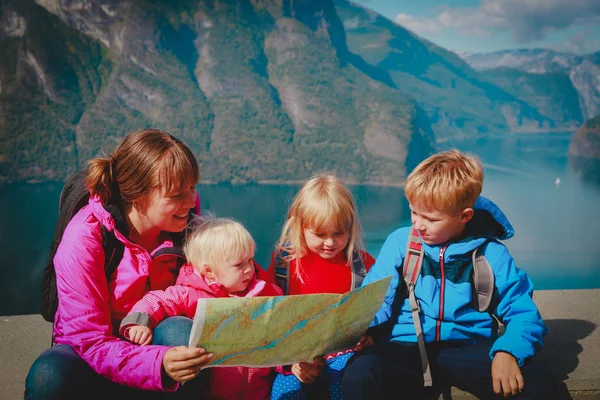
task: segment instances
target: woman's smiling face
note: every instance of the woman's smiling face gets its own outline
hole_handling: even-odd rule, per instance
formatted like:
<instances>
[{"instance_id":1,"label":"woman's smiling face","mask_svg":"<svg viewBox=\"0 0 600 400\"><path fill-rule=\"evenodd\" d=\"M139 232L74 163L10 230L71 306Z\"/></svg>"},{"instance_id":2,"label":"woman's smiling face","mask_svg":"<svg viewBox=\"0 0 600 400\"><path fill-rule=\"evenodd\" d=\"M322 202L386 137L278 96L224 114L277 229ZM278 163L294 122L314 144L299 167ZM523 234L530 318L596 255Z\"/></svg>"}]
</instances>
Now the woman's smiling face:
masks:
<instances>
[{"instance_id":1,"label":"woman's smiling face","mask_svg":"<svg viewBox=\"0 0 600 400\"><path fill-rule=\"evenodd\" d=\"M196 193L195 186L186 187L175 189L167 193L160 189L156 189L152 191L147 202L147 207L144 213L148 222L154 227L161 231L172 232L179 232L186 228L189 210L195 207Z\"/></svg>"}]
</instances>

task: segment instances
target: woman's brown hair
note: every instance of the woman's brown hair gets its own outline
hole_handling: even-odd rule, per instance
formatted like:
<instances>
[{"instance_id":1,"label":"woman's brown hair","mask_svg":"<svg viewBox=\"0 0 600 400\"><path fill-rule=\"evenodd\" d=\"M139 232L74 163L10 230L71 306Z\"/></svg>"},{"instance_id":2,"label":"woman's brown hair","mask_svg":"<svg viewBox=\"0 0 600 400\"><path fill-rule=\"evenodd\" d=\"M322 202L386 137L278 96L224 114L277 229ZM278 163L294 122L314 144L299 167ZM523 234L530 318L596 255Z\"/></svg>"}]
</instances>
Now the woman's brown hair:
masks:
<instances>
[{"instance_id":1,"label":"woman's brown hair","mask_svg":"<svg viewBox=\"0 0 600 400\"><path fill-rule=\"evenodd\" d=\"M145 200L153 189L159 188L167 193L182 187L186 187L197 184L199 180L199 168L197 160L189 148L181 141L168 133L155 129L145 129L128 134L113 153L107 157L99 157L89 161L86 184L91 194L99 196L103 204L117 200L121 200L127 205Z\"/></svg>"}]
</instances>

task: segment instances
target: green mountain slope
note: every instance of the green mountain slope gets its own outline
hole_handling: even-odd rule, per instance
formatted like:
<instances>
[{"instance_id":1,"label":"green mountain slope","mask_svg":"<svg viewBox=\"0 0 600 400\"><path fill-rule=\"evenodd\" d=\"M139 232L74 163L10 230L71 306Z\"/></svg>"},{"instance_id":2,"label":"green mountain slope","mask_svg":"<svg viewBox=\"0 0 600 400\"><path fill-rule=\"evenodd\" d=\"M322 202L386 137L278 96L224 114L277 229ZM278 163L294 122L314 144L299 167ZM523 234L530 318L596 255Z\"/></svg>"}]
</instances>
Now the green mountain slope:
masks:
<instances>
[{"instance_id":1,"label":"green mountain slope","mask_svg":"<svg viewBox=\"0 0 600 400\"><path fill-rule=\"evenodd\" d=\"M574 129L582 123L583 118L579 103L579 96L568 75L562 72L557 72L540 74L536 73L529 73L510 68L498 68L481 72L482 76L513 95L533 106L543 115L549 119L554 121L556 125L562 125L569 129Z\"/></svg>"},{"instance_id":2,"label":"green mountain slope","mask_svg":"<svg viewBox=\"0 0 600 400\"><path fill-rule=\"evenodd\" d=\"M569 152L570 156L580 157L583 158L600 160L600 114L592 119L588 120L577 129L570 143Z\"/></svg>"},{"instance_id":3,"label":"green mountain slope","mask_svg":"<svg viewBox=\"0 0 600 400\"><path fill-rule=\"evenodd\" d=\"M565 114L558 113L551 118L558 121L561 117L576 116L573 112L574 108L578 107L583 120L592 118L600 113L600 52L584 55L559 52L547 49L517 49L500 51L489 53L466 53L460 54L472 67L479 71L502 69L503 81L510 86L517 86L516 80L523 80L527 81L528 90L520 92L531 98L533 88L539 98L546 98L551 102L558 103L571 97L565 107L571 110ZM566 87L564 77L558 77L560 73L565 74L578 95L577 106L572 100L572 90ZM549 83L548 92L542 84L530 84L532 80ZM515 72L508 73L506 69L528 73L520 76ZM565 86L565 93L561 93L555 89L561 86ZM569 124L573 121L566 118L565 123ZM505 78L510 78L510 83ZM546 106L546 111L550 110ZM556 83L552 80L557 79Z\"/></svg>"},{"instance_id":4,"label":"green mountain slope","mask_svg":"<svg viewBox=\"0 0 600 400\"><path fill-rule=\"evenodd\" d=\"M302 180L319 171L332 171L351 183L400 184L408 170L433 151L435 142L493 134L571 129L583 119L573 87L563 75L534 76L502 70L477 73L455 54L438 47L377 14L343 0L176 0L165 2L150 0L97 1L69 0L6 0L0 11L0 181L59 180L84 167L89 158L110 152L128 131L154 126L172 133L188 143L200 161L203 180L222 182L281 182Z\"/></svg>"},{"instance_id":5,"label":"green mountain slope","mask_svg":"<svg viewBox=\"0 0 600 400\"><path fill-rule=\"evenodd\" d=\"M398 184L406 177L406 169L431 152L434 140L429 122L412 99L348 61L345 34L331 2L297 1L190 1L159 2L139 0L88 3L75 0L11 0L0 18L8 26L26 26L4 32L0 38L0 48L6 56L0 62L0 179L5 181L60 179L83 167L89 158L111 151L128 131L151 126L166 130L184 139L198 156L204 180L237 182L301 180L318 171L332 171L350 182Z\"/></svg>"},{"instance_id":6,"label":"green mountain slope","mask_svg":"<svg viewBox=\"0 0 600 400\"><path fill-rule=\"evenodd\" d=\"M571 140L569 148L569 161L574 170L584 179L588 181L600 184L600 115L595 117L584 122L576 131Z\"/></svg>"},{"instance_id":7,"label":"green mountain slope","mask_svg":"<svg viewBox=\"0 0 600 400\"><path fill-rule=\"evenodd\" d=\"M529 104L483 78L454 53L445 50L423 39L380 15L344 0L335 0L335 6L345 27L349 49L370 64L377 67L391 78L398 88L411 95L426 112L438 139L470 137L482 134L521 131L546 130L555 126L555 122L548 119Z\"/></svg>"},{"instance_id":8,"label":"green mountain slope","mask_svg":"<svg viewBox=\"0 0 600 400\"><path fill-rule=\"evenodd\" d=\"M75 171L73 162L78 156L76 141L76 125L88 106L92 105L112 67L101 46L65 25L56 17L32 3L14 1L12 10L3 9L8 12L1 17L4 23L11 16L21 21L21 33L0 35L0 80L2 87L0 94L0 176L15 179L54 179L65 173ZM44 20L43 24L33 22Z\"/></svg>"}]
</instances>

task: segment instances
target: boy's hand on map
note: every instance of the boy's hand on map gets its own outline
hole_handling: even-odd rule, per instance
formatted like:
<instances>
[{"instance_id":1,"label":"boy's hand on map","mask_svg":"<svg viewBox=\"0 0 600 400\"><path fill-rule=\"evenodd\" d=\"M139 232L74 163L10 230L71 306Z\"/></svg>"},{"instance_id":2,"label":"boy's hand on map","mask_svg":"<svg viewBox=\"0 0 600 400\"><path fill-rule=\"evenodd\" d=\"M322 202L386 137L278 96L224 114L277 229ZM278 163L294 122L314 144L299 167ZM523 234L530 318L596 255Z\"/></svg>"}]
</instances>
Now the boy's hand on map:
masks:
<instances>
[{"instance_id":1,"label":"boy's hand on map","mask_svg":"<svg viewBox=\"0 0 600 400\"><path fill-rule=\"evenodd\" d=\"M515 395L522 391L524 388L524 380L522 374L514 356L505 352L499 351L494 356L492 363L492 369L493 389L495 393L507 397Z\"/></svg>"},{"instance_id":2,"label":"boy's hand on map","mask_svg":"<svg viewBox=\"0 0 600 400\"><path fill-rule=\"evenodd\" d=\"M326 364L323 357L314 357L314 363L301 362L298 364L293 364L291 370L294 375L303 383L311 383L315 381L321 374Z\"/></svg>"},{"instance_id":3,"label":"boy's hand on map","mask_svg":"<svg viewBox=\"0 0 600 400\"><path fill-rule=\"evenodd\" d=\"M370 346L373 345L374 341L372 337L368 335L363 335L359 340L354 349L354 351L361 351Z\"/></svg>"},{"instance_id":4,"label":"boy's hand on map","mask_svg":"<svg viewBox=\"0 0 600 400\"><path fill-rule=\"evenodd\" d=\"M147 345L152 343L153 335L152 331L149 327L145 326L136 325L129 328L127 332L127 335L130 341L134 343L142 346Z\"/></svg>"}]
</instances>

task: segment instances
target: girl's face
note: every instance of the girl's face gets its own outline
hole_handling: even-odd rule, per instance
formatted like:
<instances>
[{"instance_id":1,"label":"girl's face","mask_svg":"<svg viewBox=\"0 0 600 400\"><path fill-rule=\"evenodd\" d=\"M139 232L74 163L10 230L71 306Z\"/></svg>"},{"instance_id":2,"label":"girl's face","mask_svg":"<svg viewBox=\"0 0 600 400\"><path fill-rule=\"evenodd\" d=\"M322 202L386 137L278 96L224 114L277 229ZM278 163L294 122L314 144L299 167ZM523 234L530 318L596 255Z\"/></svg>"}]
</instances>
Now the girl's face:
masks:
<instances>
[{"instance_id":1,"label":"girl's face","mask_svg":"<svg viewBox=\"0 0 600 400\"><path fill-rule=\"evenodd\" d=\"M187 223L189 210L195 207L196 193L194 185L189 187L177 189L167 193L159 189L153 190L146 203L147 206L144 212L142 212L144 225L148 228L154 227L161 231L172 232L180 232L186 227Z\"/></svg>"},{"instance_id":2,"label":"girl's face","mask_svg":"<svg viewBox=\"0 0 600 400\"><path fill-rule=\"evenodd\" d=\"M349 241L349 231L339 231L331 224L330 224L318 229L312 228L304 229L304 236L307 247L313 252L322 258L327 259L332 259L345 249Z\"/></svg>"},{"instance_id":3,"label":"girl's face","mask_svg":"<svg viewBox=\"0 0 600 400\"><path fill-rule=\"evenodd\" d=\"M253 260L254 254L251 254L250 257L236 260L231 260L221 263L219 267L212 270L215 280L224 286L229 294L234 294L246 290L250 281L254 275L255 269Z\"/></svg>"}]
</instances>

